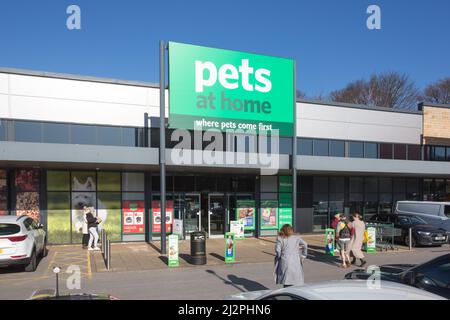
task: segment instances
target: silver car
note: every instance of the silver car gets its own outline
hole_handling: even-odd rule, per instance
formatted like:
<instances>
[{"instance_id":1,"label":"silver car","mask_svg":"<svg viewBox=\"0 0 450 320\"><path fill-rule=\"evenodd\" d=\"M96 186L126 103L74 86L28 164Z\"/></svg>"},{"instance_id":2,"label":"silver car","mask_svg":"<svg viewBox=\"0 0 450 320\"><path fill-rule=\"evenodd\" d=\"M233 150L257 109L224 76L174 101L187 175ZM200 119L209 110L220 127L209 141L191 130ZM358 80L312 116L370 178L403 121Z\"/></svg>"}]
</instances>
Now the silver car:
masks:
<instances>
[{"instance_id":1,"label":"silver car","mask_svg":"<svg viewBox=\"0 0 450 320\"><path fill-rule=\"evenodd\" d=\"M275 290L266 290L240 293L225 298L228 300L446 300L445 298L413 287L393 282L383 281L376 283L369 282L365 280L341 280L337 281L332 281L312 283L301 286L291 287Z\"/></svg>"}]
</instances>

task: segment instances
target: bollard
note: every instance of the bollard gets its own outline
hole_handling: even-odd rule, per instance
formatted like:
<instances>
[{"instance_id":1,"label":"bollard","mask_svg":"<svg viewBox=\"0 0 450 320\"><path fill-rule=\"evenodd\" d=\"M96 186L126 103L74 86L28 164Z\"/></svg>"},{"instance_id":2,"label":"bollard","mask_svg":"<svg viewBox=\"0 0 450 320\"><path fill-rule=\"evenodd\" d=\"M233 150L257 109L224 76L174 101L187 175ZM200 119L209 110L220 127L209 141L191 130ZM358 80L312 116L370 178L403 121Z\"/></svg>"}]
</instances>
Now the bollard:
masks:
<instances>
[{"instance_id":1,"label":"bollard","mask_svg":"<svg viewBox=\"0 0 450 320\"><path fill-rule=\"evenodd\" d=\"M412 228L409 228L409 250L412 251Z\"/></svg>"},{"instance_id":2,"label":"bollard","mask_svg":"<svg viewBox=\"0 0 450 320\"><path fill-rule=\"evenodd\" d=\"M111 256L111 252L110 247L111 249L111 244L110 240L107 240L108 255L107 256L107 270L110 270L110 264Z\"/></svg>"}]
</instances>

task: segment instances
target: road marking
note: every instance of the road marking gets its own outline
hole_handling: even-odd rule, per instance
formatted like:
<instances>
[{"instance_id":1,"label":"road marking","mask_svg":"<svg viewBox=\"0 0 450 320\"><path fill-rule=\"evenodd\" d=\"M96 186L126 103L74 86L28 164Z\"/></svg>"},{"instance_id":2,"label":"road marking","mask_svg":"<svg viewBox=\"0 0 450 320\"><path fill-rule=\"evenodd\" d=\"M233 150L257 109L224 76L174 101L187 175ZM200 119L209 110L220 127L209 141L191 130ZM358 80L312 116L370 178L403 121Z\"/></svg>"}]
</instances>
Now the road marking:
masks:
<instances>
[{"instance_id":1,"label":"road marking","mask_svg":"<svg viewBox=\"0 0 450 320\"><path fill-rule=\"evenodd\" d=\"M45 272L44 276L47 276L49 271L51 270L49 269L53 269L52 266L58 253L58 251L55 251L54 255L53 255L51 260L48 265L47 270ZM53 270L52 271L53 273Z\"/></svg>"}]
</instances>

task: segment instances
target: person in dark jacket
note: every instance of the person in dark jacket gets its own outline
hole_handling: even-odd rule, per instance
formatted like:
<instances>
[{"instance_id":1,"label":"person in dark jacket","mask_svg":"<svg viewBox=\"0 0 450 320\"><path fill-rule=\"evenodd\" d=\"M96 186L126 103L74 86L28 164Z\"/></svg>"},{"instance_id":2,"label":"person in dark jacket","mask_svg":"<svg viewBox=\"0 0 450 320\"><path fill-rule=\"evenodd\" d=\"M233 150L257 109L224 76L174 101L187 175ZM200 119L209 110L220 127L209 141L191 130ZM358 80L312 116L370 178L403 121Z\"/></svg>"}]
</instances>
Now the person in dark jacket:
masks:
<instances>
[{"instance_id":1,"label":"person in dark jacket","mask_svg":"<svg viewBox=\"0 0 450 320\"><path fill-rule=\"evenodd\" d=\"M87 214L86 215L86 219L88 224L89 236L90 234L88 245L88 250L92 251L93 250L97 251L101 249L98 247L98 243L99 237L97 230L97 227L99 223L98 219L93 215L93 211L91 208ZM91 246L94 245L94 247Z\"/></svg>"}]
</instances>

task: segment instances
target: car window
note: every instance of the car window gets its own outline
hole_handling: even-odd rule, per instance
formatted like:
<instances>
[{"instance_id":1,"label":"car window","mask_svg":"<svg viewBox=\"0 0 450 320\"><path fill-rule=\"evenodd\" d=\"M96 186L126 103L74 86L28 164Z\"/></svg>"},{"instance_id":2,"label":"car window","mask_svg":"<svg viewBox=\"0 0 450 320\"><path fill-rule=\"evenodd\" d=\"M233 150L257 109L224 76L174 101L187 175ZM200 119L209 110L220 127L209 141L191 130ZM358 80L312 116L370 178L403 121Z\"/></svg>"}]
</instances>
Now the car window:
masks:
<instances>
[{"instance_id":1,"label":"car window","mask_svg":"<svg viewBox=\"0 0 450 320\"><path fill-rule=\"evenodd\" d=\"M273 295L265 298L262 300L305 300L302 298L297 296L286 294L281 294L277 295Z\"/></svg>"},{"instance_id":2,"label":"car window","mask_svg":"<svg viewBox=\"0 0 450 320\"><path fill-rule=\"evenodd\" d=\"M445 287L449 287L450 285L450 262L446 261L442 261L442 263L435 265L435 264L428 266L427 267L423 269L421 273L432 280L440 286Z\"/></svg>"},{"instance_id":3,"label":"car window","mask_svg":"<svg viewBox=\"0 0 450 320\"><path fill-rule=\"evenodd\" d=\"M0 236L4 236L16 234L16 233L20 232L20 226L16 224L6 224L2 223L1 225L0 223Z\"/></svg>"},{"instance_id":4,"label":"car window","mask_svg":"<svg viewBox=\"0 0 450 320\"><path fill-rule=\"evenodd\" d=\"M426 224L428 223L424 220L418 217L410 217L410 223L414 225L419 225Z\"/></svg>"},{"instance_id":5,"label":"car window","mask_svg":"<svg viewBox=\"0 0 450 320\"><path fill-rule=\"evenodd\" d=\"M444 210L445 217L446 215L449 219L450 217L450 205L445 205Z\"/></svg>"},{"instance_id":6,"label":"car window","mask_svg":"<svg viewBox=\"0 0 450 320\"><path fill-rule=\"evenodd\" d=\"M23 223L26 229L29 231L32 229L33 219L29 218L27 218Z\"/></svg>"},{"instance_id":7,"label":"car window","mask_svg":"<svg viewBox=\"0 0 450 320\"><path fill-rule=\"evenodd\" d=\"M37 230L38 228L39 230L39 227L37 223L35 223L37 222L33 220L32 223L32 225L31 225L33 229Z\"/></svg>"}]
</instances>

